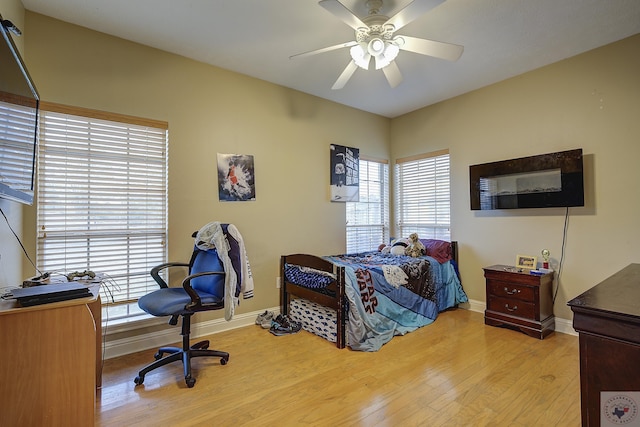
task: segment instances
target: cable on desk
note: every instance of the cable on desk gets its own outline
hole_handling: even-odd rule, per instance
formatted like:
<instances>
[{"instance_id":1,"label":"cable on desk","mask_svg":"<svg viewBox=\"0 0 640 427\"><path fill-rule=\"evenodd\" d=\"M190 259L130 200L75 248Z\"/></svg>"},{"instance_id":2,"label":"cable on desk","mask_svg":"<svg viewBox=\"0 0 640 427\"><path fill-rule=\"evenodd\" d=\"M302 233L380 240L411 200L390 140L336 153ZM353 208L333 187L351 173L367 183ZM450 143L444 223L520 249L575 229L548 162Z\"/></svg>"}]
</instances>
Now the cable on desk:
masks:
<instances>
[{"instance_id":1,"label":"cable on desk","mask_svg":"<svg viewBox=\"0 0 640 427\"><path fill-rule=\"evenodd\" d=\"M101 277L101 292L103 292L108 306L109 300L113 303L115 303L115 299L113 293L112 288L117 291L121 290L120 286L117 283L114 278L109 275L105 273L100 273L98 277ZM101 376L103 371L106 351L106 340L108 328L109 318L109 309L104 310L105 315L104 326L104 331L102 335L102 341ZM102 328L102 325L99 326ZM102 306L100 309L102 310Z\"/></svg>"}]
</instances>

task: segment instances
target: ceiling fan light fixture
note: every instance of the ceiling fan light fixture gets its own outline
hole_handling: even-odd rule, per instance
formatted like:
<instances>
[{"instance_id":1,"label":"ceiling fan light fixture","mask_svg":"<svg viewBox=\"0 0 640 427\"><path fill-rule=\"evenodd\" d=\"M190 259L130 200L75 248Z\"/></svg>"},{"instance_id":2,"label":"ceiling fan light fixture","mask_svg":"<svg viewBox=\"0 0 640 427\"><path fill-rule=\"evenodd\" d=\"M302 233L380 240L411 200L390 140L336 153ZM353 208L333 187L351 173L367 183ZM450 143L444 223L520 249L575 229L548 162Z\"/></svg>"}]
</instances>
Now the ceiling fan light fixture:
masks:
<instances>
[{"instance_id":1,"label":"ceiling fan light fixture","mask_svg":"<svg viewBox=\"0 0 640 427\"><path fill-rule=\"evenodd\" d=\"M394 44L390 42L385 42L385 47L383 52L375 56L375 65L376 71L390 65L391 62L395 60L399 52L399 48Z\"/></svg>"},{"instance_id":2,"label":"ceiling fan light fixture","mask_svg":"<svg viewBox=\"0 0 640 427\"><path fill-rule=\"evenodd\" d=\"M398 56L399 50L400 50L398 46L392 43L388 42L387 43L384 52L385 59L386 59L390 62L394 60Z\"/></svg>"},{"instance_id":3,"label":"ceiling fan light fixture","mask_svg":"<svg viewBox=\"0 0 640 427\"><path fill-rule=\"evenodd\" d=\"M371 57L369 54L361 44L358 44L350 48L350 53L352 58L356 65L363 69L368 70L369 66L370 58Z\"/></svg>"},{"instance_id":4,"label":"ceiling fan light fixture","mask_svg":"<svg viewBox=\"0 0 640 427\"><path fill-rule=\"evenodd\" d=\"M378 70L383 68L389 65L391 61L387 61L385 57L382 54L380 55L375 56L375 69Z\"/></svg>"},{"instance_id":5,"label":"ceiling fan light fixture","mask_svg":"<svg viewBox=\"0 0 640 427\"><path fill-rule=\"evenodd\" d=\"M384 41L379 38L372 38L369 42L367 46L368 53L375 57L383 53L385 49L385 45Z\"/></svg>"}]
</instances>

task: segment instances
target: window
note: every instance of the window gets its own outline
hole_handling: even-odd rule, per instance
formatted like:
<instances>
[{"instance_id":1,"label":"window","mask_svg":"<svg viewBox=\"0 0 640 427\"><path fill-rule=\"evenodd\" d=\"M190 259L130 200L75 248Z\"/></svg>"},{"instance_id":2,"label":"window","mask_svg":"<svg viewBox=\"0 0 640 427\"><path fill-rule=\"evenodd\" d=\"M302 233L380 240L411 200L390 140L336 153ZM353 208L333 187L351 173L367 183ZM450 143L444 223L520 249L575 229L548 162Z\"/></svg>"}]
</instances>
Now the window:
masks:
<instances>
[{"instance_id":1,"label":"window","mask_svg":"<svg viewBox=\"0 0 640 427\"><path fill-rule=\"evenodd\" d=\"M347 253L367 251L377 249L381 243L389 243L389 218L388 207L389 203L388 182L388 165L386 161L365 159L361 156L359 162L359 202L347 202L346 207L346 214L347 222L346 227Z\"/></svg>"},{"instance_id":2,"label":"window","mask_svg":"<svg viewBox=\"0 0 640 427\"><path fill-rule=\"evenodd\" d=\"M414 232L418 233L420 238L428 238L450 240L450 166L448 149L437 152L396 160L396 216L398 237L405 237Z\"/></svg>"},{"instance_id":3,"label":"window","mask_svg":"<svg viewBox=\"0 0 640 427\"><path fill-rule=\"evenodd\" d=\"M114 303L116 309L108 311L111 319L131 316L140 312L136 304L128 304L157 287L149 275L150 268L166 261L167 199L167 151L168 127L166 123L49 104L42 108L38 167L37 214L37 263L42 271L67 273L87 269L107 275L108 299L103 297L103 303Z\"/></svg>"}]
</instances>

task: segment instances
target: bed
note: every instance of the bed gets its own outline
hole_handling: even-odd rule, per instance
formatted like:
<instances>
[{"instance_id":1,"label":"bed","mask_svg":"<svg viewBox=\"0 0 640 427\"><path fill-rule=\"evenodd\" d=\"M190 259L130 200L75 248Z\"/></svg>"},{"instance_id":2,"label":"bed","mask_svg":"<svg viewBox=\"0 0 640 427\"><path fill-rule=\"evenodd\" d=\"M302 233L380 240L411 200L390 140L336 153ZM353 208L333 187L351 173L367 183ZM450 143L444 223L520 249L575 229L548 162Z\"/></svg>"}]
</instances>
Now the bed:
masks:
<instances>
[{"instance_id":1,"label":"bed","mask_svg":"<svg viewBox=\"0 0 640 427\"><path fill-rule=\"evenodd\" d=\"M432 323L440 313L468 300L460 281L457 266L457 242L448 242L432 239L420 239L426 249L426 255L415 257L388 254L377 251L331 256L318 256L307 254L282 255L280 264L281 290L281 312L302 323L304 329L335 343L338 348L348 347L360 351L377 351L394 336L405 334Z\"/></svg>"}]
</instances>

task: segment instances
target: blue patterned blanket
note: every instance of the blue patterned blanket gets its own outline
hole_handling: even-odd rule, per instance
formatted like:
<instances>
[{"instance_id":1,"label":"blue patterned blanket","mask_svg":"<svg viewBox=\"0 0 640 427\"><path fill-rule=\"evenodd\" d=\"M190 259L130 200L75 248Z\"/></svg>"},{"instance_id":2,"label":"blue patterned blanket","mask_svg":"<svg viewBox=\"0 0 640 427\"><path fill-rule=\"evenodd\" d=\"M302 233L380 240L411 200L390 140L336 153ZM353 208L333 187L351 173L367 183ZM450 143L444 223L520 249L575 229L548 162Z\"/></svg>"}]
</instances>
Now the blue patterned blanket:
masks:
<instances>
[{"instance_id":1,"label":"blue patterned blanket","mask_svg":"<svg viewBox=\"0 0 640 427\"><path fill-rule=\"evenodd\" d=\"M433 322L437 317L439 312L468 300L451 261L441 264L434 259L427 256L416 258L371 252L324 257L337 265L345 266L345 294L349 304L347 335L347 343L353 350L368 351L377 351L395 335L402 335Z\"/></svg>"}]
</instances>

